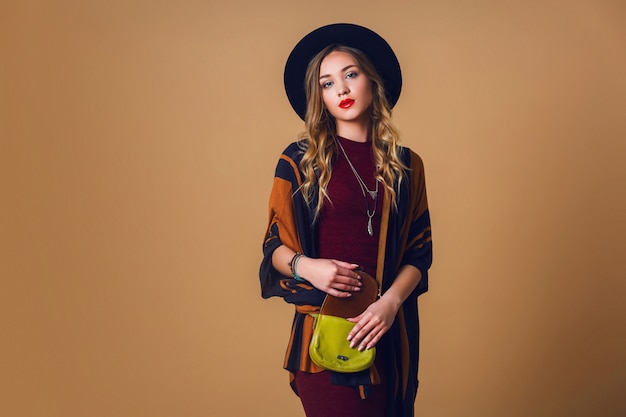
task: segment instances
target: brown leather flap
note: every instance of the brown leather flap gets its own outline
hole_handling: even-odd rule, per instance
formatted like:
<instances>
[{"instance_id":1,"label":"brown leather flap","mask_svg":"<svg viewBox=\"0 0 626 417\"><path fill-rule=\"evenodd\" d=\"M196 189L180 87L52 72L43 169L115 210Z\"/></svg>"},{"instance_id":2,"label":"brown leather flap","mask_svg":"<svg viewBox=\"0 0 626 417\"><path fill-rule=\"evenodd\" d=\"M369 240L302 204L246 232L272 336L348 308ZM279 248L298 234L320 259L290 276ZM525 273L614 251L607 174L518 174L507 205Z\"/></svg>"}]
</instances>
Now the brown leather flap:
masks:
<instances>
[{"instance_id":1,"label":"brown leather flap","mask_svg":"<svg viewBox=\"0 0 626 417\"><path fill-rule=\"evenodd\" d=\"M338 298L327 294L321 309L321 314L331 315L339 317L348 318L356 317L364 311L371 304L376 301L378 290L378 283L374 278L362 271L358 271L361 278L362 285L360 291L352 292L352 296L347 298Z\"/></svg>"}]
</instances>

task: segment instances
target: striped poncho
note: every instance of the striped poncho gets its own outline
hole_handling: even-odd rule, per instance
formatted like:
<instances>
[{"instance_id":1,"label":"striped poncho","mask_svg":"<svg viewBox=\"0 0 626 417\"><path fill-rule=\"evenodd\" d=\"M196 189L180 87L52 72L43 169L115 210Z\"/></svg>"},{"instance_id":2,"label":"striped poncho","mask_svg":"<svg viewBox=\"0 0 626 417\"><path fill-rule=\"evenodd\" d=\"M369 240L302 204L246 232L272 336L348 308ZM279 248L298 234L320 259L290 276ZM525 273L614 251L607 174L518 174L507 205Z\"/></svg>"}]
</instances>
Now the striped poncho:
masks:
<instances>
[{"instance_id":1,"label":"striped poncho","mask_svg":"<svg viewBox=\"0 0 626 417\"><path fill-rule=\"evenodd\" d=\"M387 375L393 383L389 385L387 417L412 417L418 384L419 329L417 297L428 290L428 272L432 259L431 227L426 194L423 163L419 156L408 148L402 148L401 157L405 165L409 167L403 180L396 188L398 199L395 207L386 191L384 195L376 276L377 280L382 283L382 293L390 287L401 267L408 264L420 270L422 277L417 287L402 305L391 328L379 343L382 348ZM326 294L307 283L295 280L278 272L272 265L272 254L281 244L312 258L318 257L317 225L314 219L315 200L308 206L299 191L304 176L298 167L303 154L301 143L292 143L282 154L277 165L269 205L269 222L263 246L263 258L260 269L260 278L263 299L278 295L296 307L284 367L289 371L292 383L296 371L317 372L323 371L309 359L308 350L313 328L313 319L308 313L318 312ZM335 383L365 387L369 384L378 382L378 375L375 369L356 374L332 374Z\"/></svg>"}]
</instances>

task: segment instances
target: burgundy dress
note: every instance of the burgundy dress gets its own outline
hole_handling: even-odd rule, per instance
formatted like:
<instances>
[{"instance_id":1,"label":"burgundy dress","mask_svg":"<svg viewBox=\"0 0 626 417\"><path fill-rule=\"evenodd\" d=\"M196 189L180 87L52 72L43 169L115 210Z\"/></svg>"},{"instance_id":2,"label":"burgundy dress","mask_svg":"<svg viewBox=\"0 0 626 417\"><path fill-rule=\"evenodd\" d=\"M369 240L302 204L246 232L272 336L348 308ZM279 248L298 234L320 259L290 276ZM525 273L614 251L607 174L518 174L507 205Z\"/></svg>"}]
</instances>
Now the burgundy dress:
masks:
<instances>
[{"instance_id":1,"label":"burgundy dress","mask_svg":"<svg viewBox=\"0 0 626 417\"><path fill-rule=\"evenodd\" d=\"M335 259L358 264L370 275L375 276L382 206L383 186L379 184L375 212L372 218L373 236L368 235L368 206L370 215L374 212L374 201L367 192L365 198L359 183L343 153L339 147L337 152L331 179L328 186L328 193L332 203L326 202L322 208L320 215L319 234L319 253L321 258ZM381 384L373 385L369 396L362 400L356 388L331 384L331 372L327 371L316 373L297 372L295 383L307 417L383 417L385 413L385 374L381 361L376 360L376 365L382 380ZM361 143L338 137L350 160L369 190L373 191L377 187L373 175L375 168L372 152L371 142Z\"/></svg>"}]
</instances>

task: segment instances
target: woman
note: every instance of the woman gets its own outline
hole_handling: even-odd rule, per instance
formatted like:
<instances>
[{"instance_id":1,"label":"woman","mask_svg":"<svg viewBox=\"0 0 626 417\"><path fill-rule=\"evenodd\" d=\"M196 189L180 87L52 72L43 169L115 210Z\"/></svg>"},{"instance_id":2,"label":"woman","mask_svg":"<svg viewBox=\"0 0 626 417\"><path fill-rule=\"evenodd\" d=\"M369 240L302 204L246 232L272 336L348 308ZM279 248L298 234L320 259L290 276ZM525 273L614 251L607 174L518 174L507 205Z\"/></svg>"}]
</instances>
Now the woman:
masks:
<instances>
[{"instance_id":1,"label":"woman","mask_svg":"<svg viewBox=\"0 0 626 417\"><path fill-rule=\"evenodd\" d=\"M292 107L305 122L306 129L299 140L286 148L278 163L270 199L270 214L260 273L263 297L280 296L295 306L295 314L284 367L290 372L292 389L300 396L307 417L328 416L412 416L417 389L418 333L417 297L428 289L428 270L431 264L431 235L422 161L415 153L399 145L397 132L391 119L391 109L399 98L402 80L398 60L386 41L369 29L351 24L335 24L322 27L305 36L292 51L285 68L285 85ZM355 373L342 373L325 370L312 362L308 352L314 319L326 295L346 299L361 289L361 270L377 278L381 295L361 315L348 319L356 324L348 336L352 346L360 350L377 347L376 361L370 369Z\"/></svg>"}]
</instances>

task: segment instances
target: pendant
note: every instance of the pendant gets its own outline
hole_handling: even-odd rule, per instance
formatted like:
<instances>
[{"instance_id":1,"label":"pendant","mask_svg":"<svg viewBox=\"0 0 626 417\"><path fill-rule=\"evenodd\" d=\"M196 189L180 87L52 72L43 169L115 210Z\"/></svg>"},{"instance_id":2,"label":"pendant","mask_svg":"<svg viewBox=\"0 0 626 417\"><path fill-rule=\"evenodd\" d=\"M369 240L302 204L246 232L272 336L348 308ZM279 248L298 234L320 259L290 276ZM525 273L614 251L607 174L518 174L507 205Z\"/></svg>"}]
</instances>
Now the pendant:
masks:
<instances>
[{"instance_id":1,"label":"pendant","mask_svg":"<svg viewBox=\"0 0 626 417\"><path fill-rule=\"evenodd\" d=\"M367 231L370 236L373 236L373 233L372 220L370 217L368 220Z\"/></svg>"},{"instance_id":2,"label":"pendant","mask_svg":"<svg viewBox=\"0 0 626 417\"><path fill-rule=\"evenodd\" d=\"M377 196L377 192L378 192L377 190L373 191L371 191L367 190L371 197L371 198L375 200Z\"/></svg>"}]
</instances>

